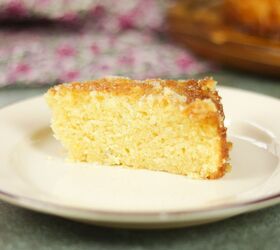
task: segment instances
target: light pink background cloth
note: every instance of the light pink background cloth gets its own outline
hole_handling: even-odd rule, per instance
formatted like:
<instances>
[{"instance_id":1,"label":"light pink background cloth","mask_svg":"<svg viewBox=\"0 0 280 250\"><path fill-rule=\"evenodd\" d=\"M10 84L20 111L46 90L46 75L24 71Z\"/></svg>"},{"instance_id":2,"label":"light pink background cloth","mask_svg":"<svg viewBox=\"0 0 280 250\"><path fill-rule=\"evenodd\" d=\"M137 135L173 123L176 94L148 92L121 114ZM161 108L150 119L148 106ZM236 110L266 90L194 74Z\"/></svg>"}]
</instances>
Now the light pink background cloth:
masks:
<instances>
[{"instance_id":1,"label":"light pink background cloth","mask_svg":"<svg viewBox=\"0 0 280 250\"><path fill-rule=\"evenodd\" d=\"M160 77L175 78L190 77L195 74L203 72L209 69L209 65L196 59L190 52L167 41L163 36L165 11L168 7L168 2L161 0L45 0L0 0L0 86L16 84L37 85L90 79L107 75L123 75L139 79Z\"/></svg>"}]
</instances>

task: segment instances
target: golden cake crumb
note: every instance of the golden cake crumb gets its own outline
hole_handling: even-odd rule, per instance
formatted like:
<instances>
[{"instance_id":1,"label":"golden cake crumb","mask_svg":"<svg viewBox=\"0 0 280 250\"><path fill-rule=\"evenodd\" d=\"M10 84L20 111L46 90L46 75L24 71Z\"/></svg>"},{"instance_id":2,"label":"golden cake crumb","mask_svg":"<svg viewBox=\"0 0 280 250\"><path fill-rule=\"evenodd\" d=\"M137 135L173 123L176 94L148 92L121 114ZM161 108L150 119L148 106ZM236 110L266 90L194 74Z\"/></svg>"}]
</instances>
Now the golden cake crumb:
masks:
<instances>
[{"instance_id":1,"label":"golden cake crumb","mask_svg":"<svg viewBox=\"0 0 280 250\"><path fill-rule=\"evenodd\" d=\"M51 126L56 137L68 151L69 158L78 162L96 162L108 165L121 165L129 167L163 171L190 176L191 178L215 179L223 176L228 168L228 157L229 146L226 139L226 129L224 125L224 114L219 95L215 89L216 83L212 78L206 78L198 81L194 80L173 80L151 79L140 81L122 77L107 77L90 81L61 84L49 89L46 95L46 99L52 111L52 119Z\"/></svg>"}]
</instances>

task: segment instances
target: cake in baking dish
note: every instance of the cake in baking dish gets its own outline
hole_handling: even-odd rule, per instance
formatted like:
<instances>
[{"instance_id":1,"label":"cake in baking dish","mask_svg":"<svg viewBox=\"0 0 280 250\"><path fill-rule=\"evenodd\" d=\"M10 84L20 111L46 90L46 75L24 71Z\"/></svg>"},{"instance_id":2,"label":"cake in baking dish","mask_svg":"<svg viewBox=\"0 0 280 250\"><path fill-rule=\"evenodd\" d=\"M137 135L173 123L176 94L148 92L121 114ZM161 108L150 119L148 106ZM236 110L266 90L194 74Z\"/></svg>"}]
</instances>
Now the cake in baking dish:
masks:
<instances>
[{"instance_id":1,"label":"cake in baking dish","mask_svg":"<svg viewBox=\"0 0 280 250\"><path fill-rule=\"evenodd\" d=\"M225 0L224 5L225 15L226 19L246 29L259 35L271 35L279 37L280 33L280 0L229 0Z\"/></svg>"},{"instance_id":2,"label":"cake in baking dish","mask_svg":"<svg viewBox=\"0 0 280 250\"><path fill-rule=\"evenodd\" d=\"M46 94L46 100L52 111L52 118L51 125L55 136L67 150L70 159L77 162L94 162L107 165L118 165L134 168L163 171L203 179L215 179L223 176L228 168L229 146L226 136L226 129L224 125L224 114L220 98L215 88L216 82L209 77L202 80L173 80L151 79L142 81L121 77L106 77L101 79L82 82L64 83L50 88Z\"/></svg>"}]
</instances>

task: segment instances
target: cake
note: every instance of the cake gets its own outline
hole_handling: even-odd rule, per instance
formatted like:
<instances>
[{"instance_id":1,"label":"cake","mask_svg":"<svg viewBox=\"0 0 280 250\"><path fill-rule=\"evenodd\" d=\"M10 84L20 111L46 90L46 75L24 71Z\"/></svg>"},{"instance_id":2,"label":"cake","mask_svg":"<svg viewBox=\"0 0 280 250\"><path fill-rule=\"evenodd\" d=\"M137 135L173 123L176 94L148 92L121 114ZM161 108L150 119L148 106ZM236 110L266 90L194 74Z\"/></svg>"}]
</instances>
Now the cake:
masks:
<instances>
[{"instance_id":1,"label":"cake","mask_svg":"<svg viewBox=\"0 0 280 250\"><path fill-rule=\"evenodd\" d=\"M251 32L255 33L259 35L273 35L278 36L280 33L280 1L278 0L225 0L224 3L225 14L225 18L231 22Z\"/></svg>"},{"instance_id":2,"label":"cake","mask_svg":"<svg viewBox=\"0 0 280 250\"><path fill-rule=\"evenodd\" d=\"M151 79L142 81L121 77L107 77L90 81L66 83L55 86L49 89L45 96L52 113L51 126L55 136L62 144L67 151L69 159L75 162L90 162L114 166L122 166L139 169L146 169L184 175L194 178L205 179L216 179L223 176L228 169L229 147L226 136L226 129L224 125L224 115L220 97L215 89L216 82L210 78L199 80L173 80Z\"/></svg>"}]
</instances>

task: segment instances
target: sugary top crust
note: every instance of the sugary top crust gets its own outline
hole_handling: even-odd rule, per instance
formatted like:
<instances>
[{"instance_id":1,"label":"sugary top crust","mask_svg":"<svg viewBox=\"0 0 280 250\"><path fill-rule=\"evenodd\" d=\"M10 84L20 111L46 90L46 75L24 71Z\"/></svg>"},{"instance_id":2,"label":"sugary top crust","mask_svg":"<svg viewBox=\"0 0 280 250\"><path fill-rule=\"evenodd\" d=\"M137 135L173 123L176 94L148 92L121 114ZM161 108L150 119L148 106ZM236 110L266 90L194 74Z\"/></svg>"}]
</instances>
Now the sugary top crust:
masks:
<instances>
[{"instance_id":1,"label":"sugary top crust","mask_svg":"<svg viewBox=\"0 0 280 250\"><path fill-rule=\"evenodd\" d=\"M49 88L48 95L54 95L58 94L62 95L70 92L73 93L90 92L94 91L111 93L115 95L127 95L135 98L153 94L160 94L164 93L164 90L172 90L181 100L183 96L184 103L188 104L198 99L202 100L207 99L212 101L215 105L220 115L220 119L224 121L224 114L222 105L219 99L221 99L216 90L216 81L209 77L199 80L171 80L157 79L135 80L126 77L112 76L102 78L88 81L65 83Z\"/></svg>"},{"instance_id":2,"label":"sugary top crust","mask_svg":"<svg viewBox=\"0 0 280 250\"><path fill-rule=\"evenodd\" d=\"M89 81L79 82L65 83L55 86L49 90L48 94L53 95L58 92L61 93L70 91L77 92L89 92L91 91L108 92L112 93L116 95L134 95L140 96L152 94L158 94L162 92L164 88L168 88L175 92L179 95L186 97L186 102L189 103L197 99L219 99L215 90L216 82L211 78L207 78L200 80L169 80L157 79L137 80L133 80L129 78L123 77L119 77L111 76L103 78Z\"/></svg>"}]
</instances>

